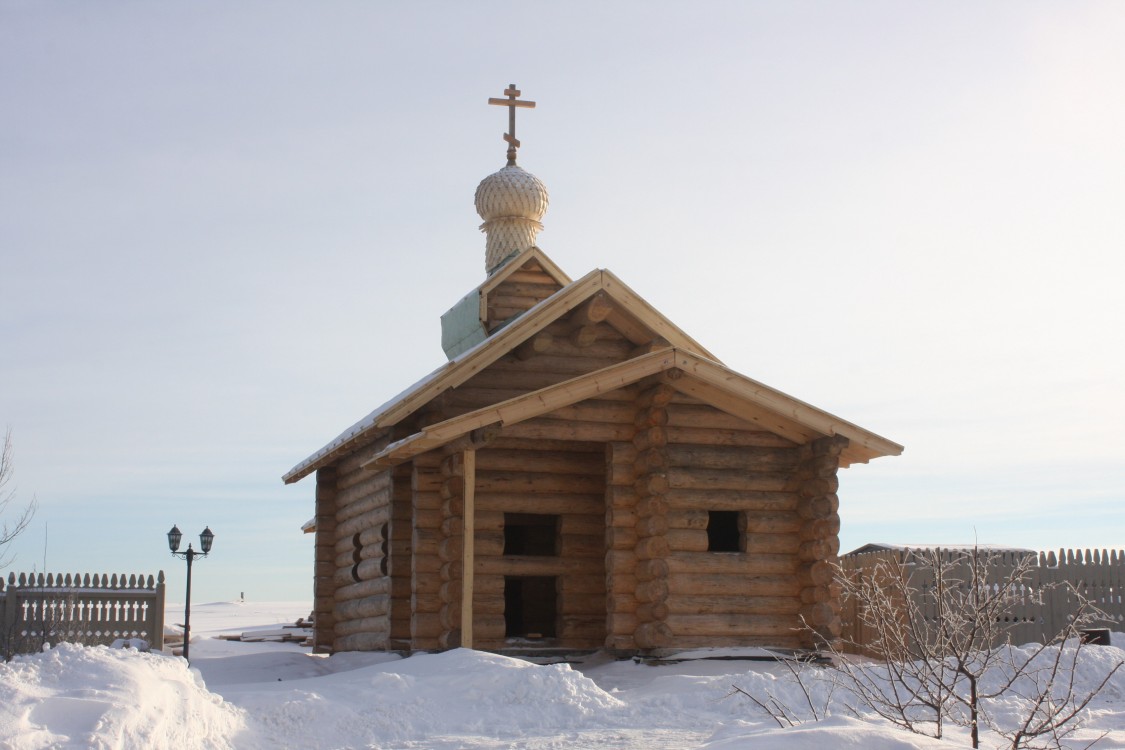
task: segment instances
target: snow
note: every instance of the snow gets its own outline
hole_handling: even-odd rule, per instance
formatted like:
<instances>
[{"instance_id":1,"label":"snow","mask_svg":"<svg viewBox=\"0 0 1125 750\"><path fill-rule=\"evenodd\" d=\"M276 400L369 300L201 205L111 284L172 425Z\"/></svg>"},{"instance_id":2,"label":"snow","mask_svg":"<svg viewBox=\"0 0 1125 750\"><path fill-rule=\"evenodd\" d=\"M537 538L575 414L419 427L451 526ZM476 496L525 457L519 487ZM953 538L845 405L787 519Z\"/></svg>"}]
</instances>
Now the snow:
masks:
<instances>
[{"instance_id":1,"label":"snow","mask_svg":"<svg viewBox=\"0 0 1125 750\"><path fill-rule=\"evenodd\" d=\"M392 654L358 653L321 657L294 643L227 641L214 636L251 631L272 631L309 613L307 603L212 603L192 607L192 667L179 658L127 648L66 646L0 665L0 747L21 750L43 748L363 748L425 750L588 747L629 749L698 748L707 750L861 748L868 750L933 750L968 746L964 733L955 728L943 741L914 735L870 717L851 715L823 668L806 666L801 673L816 706L831 705L830 715L814 722L804 695L784 664L731 657L762 657L761 650L684 652L672 663L649 665L598 655L579 665L541 665L466 649L401 658ZM1125 748L1125 674L1118 674L1098 694L1072 746L1076 748L1107 732L1096 748ZM1077 683L1092 689L1124 654L1125 635L1113 633L1114 646L1084 648ZM801 724L782 727L744 696L735 693L734 686L760 698L773 694L789 706ZM988 735L984 746L998 746L999 738ZM169 611L169 623L183 619Z\"/></svg>"}]
</instances>

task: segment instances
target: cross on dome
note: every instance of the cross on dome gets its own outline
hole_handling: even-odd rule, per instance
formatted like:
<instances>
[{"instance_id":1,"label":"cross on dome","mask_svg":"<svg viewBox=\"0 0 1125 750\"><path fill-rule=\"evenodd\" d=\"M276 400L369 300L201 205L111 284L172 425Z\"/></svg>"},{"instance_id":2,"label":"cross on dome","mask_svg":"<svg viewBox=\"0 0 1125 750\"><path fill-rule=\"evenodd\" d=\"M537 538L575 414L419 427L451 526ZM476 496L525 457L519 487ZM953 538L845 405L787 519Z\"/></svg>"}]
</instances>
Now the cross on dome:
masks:
<instances>
[{"instance_id":1,"label":"cross on dome","mask_svg":"<svg viewBox=\"0 0 1125 750\"><path fill-rule=\"evenodd\" d=\"M516 88L516 84L512 83L503 92L507 98L498 98L490 97L487 102L491 105L507 106L509 110L509 132L503 135L503 140L509 144L507 152L507 166L513 166L516 162L516 152L521 142L515 137L515 111L516 107L533 108L537 105L534 101L520 100L521 91Z\"/></svg>"}]
</instances>

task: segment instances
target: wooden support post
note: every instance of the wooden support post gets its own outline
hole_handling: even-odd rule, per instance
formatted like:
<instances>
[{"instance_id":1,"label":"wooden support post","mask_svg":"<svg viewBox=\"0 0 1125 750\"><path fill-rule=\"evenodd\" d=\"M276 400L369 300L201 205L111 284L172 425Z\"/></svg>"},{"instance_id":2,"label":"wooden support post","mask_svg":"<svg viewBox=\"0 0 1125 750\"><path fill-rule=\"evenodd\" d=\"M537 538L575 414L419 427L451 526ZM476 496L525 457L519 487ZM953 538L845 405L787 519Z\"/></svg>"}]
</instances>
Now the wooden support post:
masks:
<instances>
[{"instance_id":1,"label":"wooden support post","mask_svg":"<svg viewBox=\"0 0 1125 750\"><path fill-rule=\"evenodd\" d=\"M463 495L464 510L462 530L462 569L461 646L465 648L473 648L473 590L474 586L475 486L476 479L475 474L476 454L474 449L468 449L463 452L463 480L464 484Z\"/></svg>"}]
</instances>

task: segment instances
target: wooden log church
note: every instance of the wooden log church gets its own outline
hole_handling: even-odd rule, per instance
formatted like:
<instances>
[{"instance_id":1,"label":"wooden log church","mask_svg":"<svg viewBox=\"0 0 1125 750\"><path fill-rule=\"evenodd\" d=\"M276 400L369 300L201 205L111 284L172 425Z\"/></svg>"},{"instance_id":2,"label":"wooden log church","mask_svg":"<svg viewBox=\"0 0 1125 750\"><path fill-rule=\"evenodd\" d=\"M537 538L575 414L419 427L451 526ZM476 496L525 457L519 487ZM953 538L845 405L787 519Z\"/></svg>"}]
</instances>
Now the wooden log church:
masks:
<instances>
[{"instance_id":1,"label":"wooden log church","mask_svg":"<svg viewBox=\"0 0 1125 750\"><path fill-rule=\"evenodd\" d=\"M549 200L543 182L516 165L515 108L532 106L512 84L494 104L509 106L508 163L477 186L476 203L486 235L486 279L442 316L442 343L449 361L286 473L286 484L315 474L315 640L318 651L477 649L599 649L641 653L670 648L737 646L811 647L840 635L839 605L830 567L839 553L838 468L903 451L901 446L727 368L608 270L596 269L574 281L534 244Z\"/></svg>"}]
</instances>

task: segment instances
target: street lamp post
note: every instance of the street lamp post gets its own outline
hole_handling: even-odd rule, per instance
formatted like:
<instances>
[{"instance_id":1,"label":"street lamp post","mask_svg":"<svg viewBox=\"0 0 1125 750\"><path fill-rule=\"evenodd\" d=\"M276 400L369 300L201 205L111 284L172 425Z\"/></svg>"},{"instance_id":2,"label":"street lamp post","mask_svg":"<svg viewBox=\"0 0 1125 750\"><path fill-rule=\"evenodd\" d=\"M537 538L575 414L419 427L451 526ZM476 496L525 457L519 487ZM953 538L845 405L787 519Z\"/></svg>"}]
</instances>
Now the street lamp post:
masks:
<instances>
[{"instance_id":1,"label":"street lamp post","mask_svg":"<svg viewBox=\"0 0 1125 750\"><path fill-rule=\"evenodd\" d=\"M183 655L184 659L189 661L190 630L191 576L193 559L200 557L205 557L210 553L213 542L214 535L208 527L200 534L201 552L196 552L189 543L187 550L183 552L178 551L182 537L182 533L175 524L167 535L170 549L173 555L185 559L187 563L187 574Z\"/></svg>"}]
</instances>

